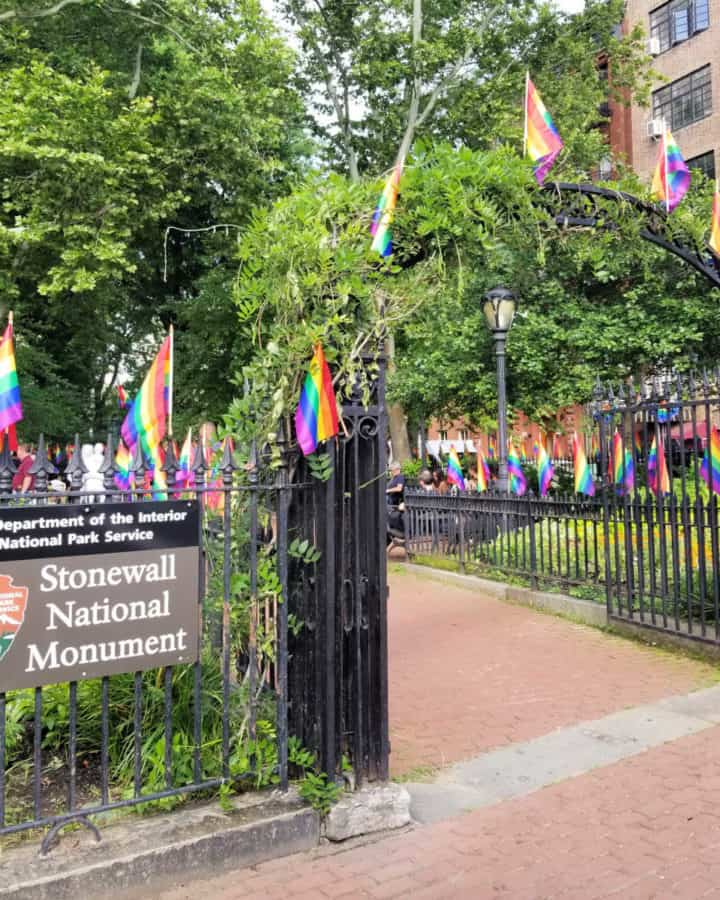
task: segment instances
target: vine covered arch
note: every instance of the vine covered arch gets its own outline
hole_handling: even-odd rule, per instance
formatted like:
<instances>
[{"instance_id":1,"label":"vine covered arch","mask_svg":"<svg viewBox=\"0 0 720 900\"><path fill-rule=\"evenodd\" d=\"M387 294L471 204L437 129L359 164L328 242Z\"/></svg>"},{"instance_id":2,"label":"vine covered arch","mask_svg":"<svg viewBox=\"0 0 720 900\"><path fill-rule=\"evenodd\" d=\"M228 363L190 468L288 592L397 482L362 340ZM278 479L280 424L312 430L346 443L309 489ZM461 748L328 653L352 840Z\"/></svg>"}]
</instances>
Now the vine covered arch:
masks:
<instances>
[{"instance_id":1,"label":"vine covered arch","mask_svg":"<svg viewBox=\"0 0 720 900\"><path fill-rule=\"evenodd\" d=\"M613 228L612 208L624 204L631 206L645 220L640 235L646 240L679 257L703 275L715 288L720 288L720 257L714 254L707 244L695 240L692 236L685 234L681 235L671 228L667 214L660 206L650 203L625 192L610 189L587 183L549 182L543 186L542 203L559 228Z\"/></svg>"}]
</instances>

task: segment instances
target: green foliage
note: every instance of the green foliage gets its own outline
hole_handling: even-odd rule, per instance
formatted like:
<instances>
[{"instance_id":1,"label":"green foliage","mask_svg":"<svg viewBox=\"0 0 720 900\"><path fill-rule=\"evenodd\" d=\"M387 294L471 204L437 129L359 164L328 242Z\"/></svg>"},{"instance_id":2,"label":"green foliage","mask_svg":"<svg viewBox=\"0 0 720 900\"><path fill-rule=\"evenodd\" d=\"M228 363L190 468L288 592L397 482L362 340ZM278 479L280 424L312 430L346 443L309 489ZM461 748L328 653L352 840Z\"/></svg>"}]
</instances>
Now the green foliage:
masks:
<instances>
[{"instance_id":1,"label":"green foliage","mask_svg":"<svg viewBox=\"0 0 720 900\"><path fill-rule=\"evenodd\" d=\"M402 462L402 473L405 478L410 479L417 479L423 468L423 464L421 460L417 459L412 459Z\"/></svg>"},{"instance_id":2,"label":"green foliage","mask_svg":"<svg viewBox=\"0 0 720 900\"><path fill-rule=\"evenodd\" d=\"M289 556L297 559L301 562L307 564L312 564L317 562L321 558L321 553L312 545L308 539L301 540L296 538L289 544L288 551Z\"/></svg>"},{"instance_id":3,"label":"green foliage","mask_svg":"<svg viewBox=\"0 0 720 900\"><path fill-rule=\"evenodd\" d=\"M312 477L323 482L327 482L331 477L333 470L332 462L329 453L315 453L308 456L306 460L308 464Z\"/></svg>"},{"instance_id":4,"label":"green foliage","mask_svg":"<svg viewBox=\"0 0 720 900\"><path fill-rule=\"evenodd\" d=\"M321 816L326 816L342 792L342 788L338 785L324 772L318 771L314 754L304 748L296 737L290 737L288 745L288 762L302 771L302 778L298 785L298 792L301 798L319 812ZM347 761L343 756L343 771L346 771L345 766Z\"/></svg>"},{"instance_id":5,"label":"green foliage","mask_svg":"<svg viewBox=\"0 0 720 900\"><path fill-rule=\"evenodd\" d=\"M107 425L117 406L107 377L129 369L131 391L156 347L156 337L173 320L176 324L176 390L183 399L178 425L223 411L233 389L224 375L245 351L242 341L236 342L230 290L234 275L235 235L189 232L224 221L243 225L254 206L280 195L302 155L300 101L290 83L293 57L253 0L213 3L179 0L168 7L146 0L113 6L89 1L60 8L54 15L33 17L34 4L18 0L17 16L0 21L0 284L3 318L8 308L14 309L27 433L41 425L56 437ZM169 224L189 231L171 231L167 245L167 281L164 277L163 232Z\"/></svg>"}]
</instances>

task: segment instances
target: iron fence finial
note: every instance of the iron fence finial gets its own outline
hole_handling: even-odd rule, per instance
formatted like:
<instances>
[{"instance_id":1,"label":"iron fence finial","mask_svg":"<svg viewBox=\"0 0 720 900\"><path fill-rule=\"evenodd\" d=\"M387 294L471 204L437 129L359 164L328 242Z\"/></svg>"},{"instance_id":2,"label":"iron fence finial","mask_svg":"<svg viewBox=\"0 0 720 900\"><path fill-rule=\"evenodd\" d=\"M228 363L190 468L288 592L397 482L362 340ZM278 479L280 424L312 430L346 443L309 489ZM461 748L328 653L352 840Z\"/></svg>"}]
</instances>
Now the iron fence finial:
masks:
<instances>
[{"instance_id":1,"label":"iron fence finial","mask_svg":"<svg viewBox=\"0 0 720 900\"><path fill-rule=\"evenodd\" d=\"M117 472L117 466L115 461L115 457L113 437L112 432L108 433L103 462L99 470L103 477L103 486L105 490L110 491L115 487L115 475Z\"/></svg>"},{"instance_id":2,"label":"iron fence finial","mask_svg":"<svg viewBox=\"0 0 720 900\"><path fill-rule=\"evenodd\" d=\"M10 450L8 438L6 434L3 441L2 451L0 451L0 493L5 494L9 494L12 489L12 479L17 470L17 466L15 464Z\"/></svg>"},{"instance_id":3,"label":"iron fence finial","mask_svg":"<svg viewBox=\"0 0 720 900\"><path fill-rule=\"evenodd\" d=\"M28 471L29 474L35 477L35 489L42 493L47 492L48 476L57 474L58 470L48 457L44 435L42 432L39 437L36 455L33 463Z\"/></svg>"},{"instance_id":4,"label":"iron fence finial","mask_svg":"<svg viewBox=\"0 0 720 900\"><path fill-rule=\"evenodd\" d=\"M75 491L81 488L83 475L88 471L82 458L81 448L79 434L75 433L75 448L68 462L66 469L66 476L69 480L71 490Z\"/></svg>"}]
</instances>

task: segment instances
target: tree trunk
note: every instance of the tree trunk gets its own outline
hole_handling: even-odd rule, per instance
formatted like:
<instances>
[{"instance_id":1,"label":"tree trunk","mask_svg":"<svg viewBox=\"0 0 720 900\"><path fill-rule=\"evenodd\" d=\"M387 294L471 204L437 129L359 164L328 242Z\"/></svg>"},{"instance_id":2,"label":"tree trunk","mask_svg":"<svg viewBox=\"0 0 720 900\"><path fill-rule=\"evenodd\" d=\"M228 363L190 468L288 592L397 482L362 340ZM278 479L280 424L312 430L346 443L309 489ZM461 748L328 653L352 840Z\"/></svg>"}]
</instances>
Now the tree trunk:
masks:
<instances>
[{"instance_id":1,"label":"tree trunk","mask_svg":"<svg viewBox=\"0 0 720 900\"><path fill-rule=\"evenodd\" d=\"M411 452L407 424L407 417L401 404L394 403L388 405L388 419L392 449L392 459L400 462L404 462L411 459ZM388 372L390 376L394 370L395 346L393 334L388 334L386 341Z\"/></svg>"}]
</instances>

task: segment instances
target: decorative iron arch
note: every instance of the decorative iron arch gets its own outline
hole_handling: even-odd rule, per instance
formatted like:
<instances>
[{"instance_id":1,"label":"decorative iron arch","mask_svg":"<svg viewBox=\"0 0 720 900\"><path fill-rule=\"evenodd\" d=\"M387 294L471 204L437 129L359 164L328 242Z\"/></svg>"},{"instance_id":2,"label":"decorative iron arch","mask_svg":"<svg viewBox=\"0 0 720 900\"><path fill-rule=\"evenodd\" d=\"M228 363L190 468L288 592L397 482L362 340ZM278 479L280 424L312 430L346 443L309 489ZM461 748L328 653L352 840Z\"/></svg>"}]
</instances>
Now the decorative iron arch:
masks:
<instances>
[{"instance_id":1,"label":"decorative iron arch","mask_svg":"<svg viewBox=\"0 0 720 900\"><path fill-rule=\"evenodd\" d=\"M644 239L679 257L707 278L714 287L720 288L720 257L714 254L706 244L697 241L690 235L679 235L669 228L668 216L662 208L624 192L613 190L588 183L547 182L543 187L542 202L557 225L562 228L604 228L613 227L611 205L628 204L644 218L644 225L640 233Z\"/></svg>"}]
</instances>

